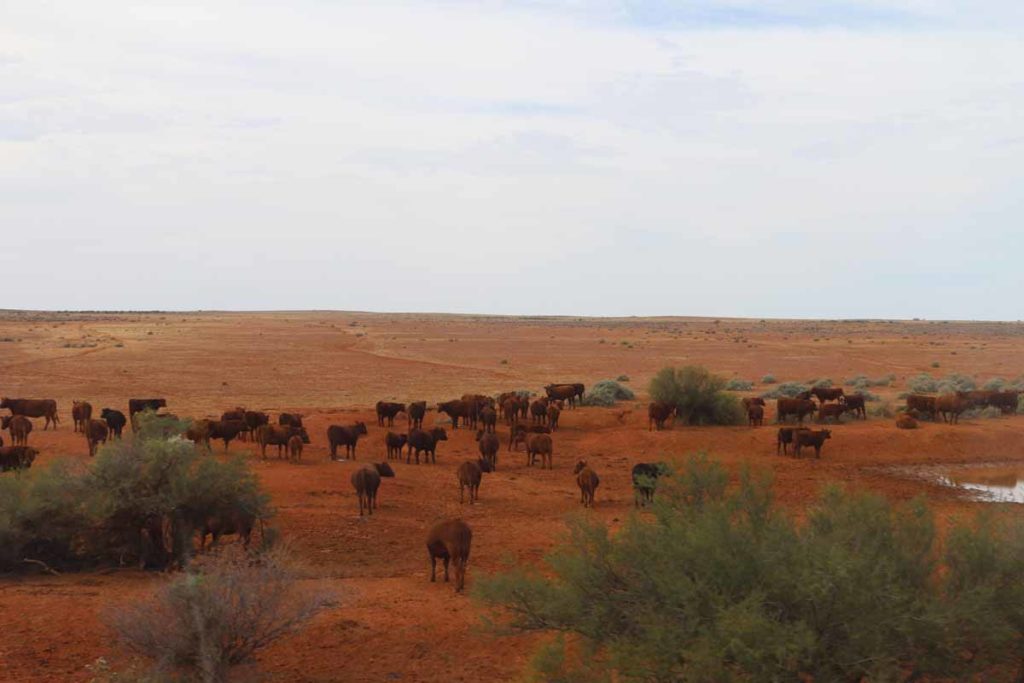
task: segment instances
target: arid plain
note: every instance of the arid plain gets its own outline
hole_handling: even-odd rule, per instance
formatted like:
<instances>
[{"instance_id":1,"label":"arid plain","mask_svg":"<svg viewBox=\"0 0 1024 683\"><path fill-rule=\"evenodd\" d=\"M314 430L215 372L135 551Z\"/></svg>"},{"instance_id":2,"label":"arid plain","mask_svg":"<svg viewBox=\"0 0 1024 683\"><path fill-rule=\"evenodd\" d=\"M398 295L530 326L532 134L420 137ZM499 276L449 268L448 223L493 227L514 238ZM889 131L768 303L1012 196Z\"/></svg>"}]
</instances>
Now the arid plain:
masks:
<instances>
[{"instance_id":1,"label":"arid plain","mask_svg":"<svg viewBox=\"0 0 1024 683\"><path fill-rule=\"evenodd\" d=\"M304 413L312 441L298 466L272 456L262 461L251 444L233 442L231 452L246 452L277 509L273 522L315 583L335 590L338 600L307 628L260 655L260 667L274 681L465 681L513 679L525 668L539 636L496 636L481 626L482 608L444 583L431 584L424 540L428 527L444 517L463 516L475 530L467 583L510 562L537 563L559 538L568 515L582 514L571 465L583 456L602 477L593 514L615 525L634 512L629 472L633 462L672 459L703 449L738 473L745 464L772 472L778 499L798 514L829 481L876 490L898 501L926 493L943 521L985 505L912 472L917 468L1024 462L1024 416L964 420L958 425L925 423L916 431L897 431L892 418L849 419L835 427L821 459L776 457L773 407L764 427L679 427L660 432L647 431L647 382L662 366L703 365L724 377L754 380L754 394L771 389L759 382L769 372L780 381L896 375L892 386L871 389L895 407L907 379L919 373L971 375L980 384L994 376L1011 380L1024 374L1024 323L750 320L679 318L545 318L324 312L244 313L59 314L0 312L0 395L58 399L62 423L58 431L44 431L39 420L30 442L42 452L34 468L60 458L88 459L85 438L72 432L70 409L74 398L124 410L129 397L164 396L169 410L182 417L218 416L232 407ZM540 389L549 382L594 382L624 375L638 398L615 407L566 410L554 439L554 470L527 469L523 453L500 452L497 472L485 476L478 505L460 505L454 467L477 453L472 431L460 429L440 445L436 465L396 464L397 477L385 480L375 516L360 519L348 476L360 462L384 460L383 428L378 428L372 407L377 400L425 400L432 404L464 394ZM104 609L151 590L163 575L128 568L55 576L34 573L0 578L0 680L89 680L87 666L102 656L116 667L130 664L99 618ZM364 420L370 433L359 442L357 463L327 459L326 426ZM408 423L400 415L394 429L404 431Z\"/></svg>"}]
</instances>

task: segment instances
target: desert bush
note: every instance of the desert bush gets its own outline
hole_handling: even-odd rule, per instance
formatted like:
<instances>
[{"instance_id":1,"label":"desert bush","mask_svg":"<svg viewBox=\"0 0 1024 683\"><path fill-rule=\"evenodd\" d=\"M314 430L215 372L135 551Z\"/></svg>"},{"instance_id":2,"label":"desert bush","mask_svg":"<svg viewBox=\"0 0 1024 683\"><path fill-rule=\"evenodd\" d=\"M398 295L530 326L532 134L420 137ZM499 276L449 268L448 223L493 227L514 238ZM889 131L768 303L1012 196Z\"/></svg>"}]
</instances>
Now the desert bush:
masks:
<instances>
[{"instance_id":1,"label":"desert bush","mask_svg":"<svg viewBox=\"0 0 1024 683\"><path fill-rule=\"evenodd\" d=\"M635 398L634 392L628 388L623 386L619 382L612 380L603 380L594 384L586 393L582 399L581 403L585 406L613 406L617 401L624 400L631 400Z\"/></svg>"},{"instance_id":2,"label":"desert bush","mask_svg":"<svg viewBox=\"0 0 1024 683\"><path fill-rule=\"evenodd\" d=\"M769 373L765 375L761 378L761 384L773 384L777 382L775 376Z\"/></svg>"},{"instance_id":3,"label":"desert bush","mask_svg":"<svg viewBox=\"0 0 1024 683\"><path fill-rule=\"evenodd\" d=\"M833 381L829 378L819 378L817 379L812 379L807 382L811 387L818 388L831 388L833 385Z\"/></svg>"},{"instance_id":4,"label":"desert bush","mask_svg":"<svg viewBox=\"0 0 1024 683\"><path fill-rule=\"evenodd\" d=\"M939 393L954 393L960 391L970 391L975 389L976 385L973 379L965 375L954 373L946 377L938 383L938 389Z\"/></svg>"},{"instance_id":5,"label":"desert bush","mask_svg":"<svg viewBox=\"0 0 1024 683\"><path fill-rule=\"evenodd\" d=\"M939 381L926 373L921 373L907 380L907 388L914 393L934 393L938 391Z\"/></svg>"},{"instance_id":6,"label":"desert bush","mask_svg":"<svg viewBox=\"0 0 1024 683\"><path fill-rule=\"evenodd\" d=\"M884 401L866 407L866 411L870 417L889 418L894 417L896 412L889 401Z\"/></svg>"},{"instance_id":7,"label":"desert bush","mask_svg":"<svg viewBox=\"0 0 1024 683\"><path fill-rule=\"evenodd\" d=\"M631 378L627 375L624 374L620 375L616 378L617 383L618 382L629 382Z\"/></svg>"},{"instance_id":8,"label":"desert bush","mask_svg":"<svg viewBox=\"0 0 1024 683\"><path fill-rule=\"evenodd\" d=\"M762 393L760 397L769 399L786 398L792 398L803 392L807 391L810 387L805 384L797 382L784 382L773 389L767 392Z\"/></svg>"},{"instance_id":9,"label":"desert bush","mask_svg":"<svg viewBox=\"0 0 1024 683\"><path fill-rule=\"evenodd\" d=\"M995 377L990 379L983 384L982 389L989 391L1000 391L1006 388L1007 383L1003 378Z\"/></svg>"},{"instance_id":10,"label":"desert bush","mask_svg":"<svg viewBox=\"0 0 1024 683\"><path fill-rule=\"evenodd\" d=\"M754 382L752 381L740 379L729 379L724 388L729 391L748 391L754 388Z\"/></svg>"},{"instance_id":11,"label":"desert bush","mask_svg":"<svg viewBox=\"0 0 1024 683\"><path fill-rule=\"evenodd\" d=\"M1024 649L1024 584L1018 578L1024 567L1024 531L1011 523L997 524L985 517L953 531L943 556L935 536L933 514L921 500L895 506L880 495L829 488L800 524L774 504L771 488L763 479L745 475L737 487L728 487L724 467L693 457L662 485L652 521L635 515L614 535L600 519L578 517L571 521L568 536L546 559L546 567L520 567L476 581L476 597L496 609L492 618L511 629L566 634L547 644L534 661L539 680L580 681L906 680L910 678L1013 680Z\"/></svg>"},{"instance_id":12,"label":"desert bush","mask_svg":"<svg viewBox=\"0 0 1024 683\"><path fill-rule=\"evenodd\" d=\"M222 551L193 564L188 571L170 580L150 598L121 605L107 613L106 620L125 646L154 661L158 671L179 674L209 683L227 680L231 667L250 661L254 653L287 634L298 630L330 602L329 595L300 589L297 574L280 552L254 556L241 552Z\"/></svg>"},{"instance_id":13,"label":"desert bush","mask_svg":"<svg viewBox=\"0 0 1024 683\"><path fill-rule=\"evenodd\" d=\"M725 391L726 381L701 366L687 366L680 368L667 367L659 371L651 381L649 389L650 396L656 401L666 402L676 406L678 418L686 423L698 425L707 424L729 425L744 422L745 414L737 396Z\"/></svg>"},{"instance_id":14,"label":"desert bush","mask_svg":"<svg viewBox=\"0 0 1024 683\"><path fill-rule=\"evenodd\" d=\"M993 406L987 406L982 408L971 408L963 411L960 416L963 419L994 419L1002 417L1003 415L1002 411L998 408Z\"/></svg>"},{"instance_id":15,"label":"desert bush","mask_svg":"<svg viewBox=\"0 0 1024 683\"><path fill-rule=\"evenodd\" d=\"M844 384L852 387L860 391L864 391L872 387L885 387L890 386L891 382L895 379L895 375L889 375L875 379L871 379L866 375L860 374L845 380Z\"/></svg>"}]
</instances>

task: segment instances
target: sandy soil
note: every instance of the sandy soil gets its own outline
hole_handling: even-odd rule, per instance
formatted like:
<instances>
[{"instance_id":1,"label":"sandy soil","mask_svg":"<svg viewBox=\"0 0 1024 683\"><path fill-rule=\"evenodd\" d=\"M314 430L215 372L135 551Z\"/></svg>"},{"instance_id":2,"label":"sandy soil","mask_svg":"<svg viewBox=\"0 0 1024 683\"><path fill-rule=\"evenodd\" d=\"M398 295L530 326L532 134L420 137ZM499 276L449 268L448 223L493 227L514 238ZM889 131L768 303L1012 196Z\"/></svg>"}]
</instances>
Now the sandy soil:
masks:
<instances>
[{"instance_id":1,"label":"sandy soil","mask_svg":"<svg viewBox=\"0 0 1024 683\"><path fill-rule=\"evenodd\" d=\"M442 583L431 584L423 541L429 525L442 518L462 515L475 530L469 581L510 561L537 562L559 537L566 516L580 513L571 464L584 456L603 478L593 514L614 524L634 510L628 472L632 463L707 450L737 472L746 463L773 472L780 501L799 513L830 480L878 490L899 501L926 492L944 521L981 505L924 480L898 475L891 467L1024 461L1024 417L966 421L957 426L926 424L917 431L897 431L889 418L837 425L821 460L776 457L774 428L685 428L648 432L644 391L650 377L664 365L702 364L725 376L757 380L770 371L781 381L896 374L895 384L877 392L894 401L906 378L920 372L1013 378L1024 372L1024 324L987 323L775 321L690 319L574 319L348 313L157 314L48 314L0 312L0 394L57 399L64 422L56 432L33 431L31 443L43 451L37 466L59 457L88 458L84 438L71 432L71 399L124 409L131 396L166 396L171 411L183 416L212 416L237 405L259 410L304 412L312 439L301 465L251 459L279 511L275 523L313 573L312 581L338 591L338 606L318 616L310 627L261 655L260 665L276 681L464 681L513 679L527 663L538 636L496 638L480 628L480 607ZM384 481L378 514L360 520L348 476L357 463L328 461L324 433L328 424L365 420L371 433L359 444L358 461L384 460L384 445L371 408L378 399L439 401L467 393L539 388L549 381L595 381L627 374L639 398L616 407L567 410L555 439L555 470L526 469L523 454L500 453L498 472L486 476L477 506L459 505L454 469L477 450L471 433L461 429L440 446L437 465L397 465L397 479ZM127 661L100 620L101 611L150 590L163 577L132 569L73 575L0 577L0 680L88 680L86 666L102 656L120 666Z\"/></svg>"}]
</instances>

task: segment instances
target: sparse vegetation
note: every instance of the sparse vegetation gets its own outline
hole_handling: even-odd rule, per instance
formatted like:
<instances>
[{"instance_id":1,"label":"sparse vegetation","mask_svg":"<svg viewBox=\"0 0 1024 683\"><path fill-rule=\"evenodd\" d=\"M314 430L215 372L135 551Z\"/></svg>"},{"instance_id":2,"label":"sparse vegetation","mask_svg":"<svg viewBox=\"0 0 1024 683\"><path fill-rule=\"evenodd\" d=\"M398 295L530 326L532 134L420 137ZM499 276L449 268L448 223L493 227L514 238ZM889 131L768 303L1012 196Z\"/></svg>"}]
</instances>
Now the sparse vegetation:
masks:
<instances>
[{"instance_id":1,"label":"sparse vegetation","mask_svg":"<svg viewBox=\"0 0 1024 683\"><path fill-rule=\"evenodd\" d=\"M619 375L616 379L617 382L629 382L630 380L629 376L624 374L623 375Z\"/></svg>"},{"instance_id":2,"label":"sparse vegetation","mask_svg":"<svg viewBox=\"0 0 1024 683\"><path fill-rule=\"evenodd\" d=\"M787 398L792 398L803 392L807 391L811 388L805 384L797 382L784 382L768 392L761 393L762 398L770 399Z\"/></svg>"},{"instance_id":3,"label":"sparse vegetation","mask_svg":"<svg viewBox=\"0 0 1024 683\"><path fill-rule=\"evenodd\" d=\"M774 384L777 382L776 377L772 374L765 374L761 379L761 384Z\"/></svg>"},{"instance_id":4,"label":"sparse vegetation","mask_svg":"<svg viewBox=\"0 0 1024 683\"><path fill-rule=\"evenodd\" d=\"M907 382L908 389L914 393L953 393L957 391L969 391L975 389L975 382L969 376L953 373L942 379L935 378L925 373L922 373L911 378Z\"/></svg>"},{"instance_id":5,"label":"sparse vegetation","mask_svg":"<svg viewBox=\"0 0 1024 683\"><path fill-rule=\"evenodd\" d=\"M875 379L871 379L866 375L860 374L845 380L844 384L862 392L872 387L888 387L897 377L893 374Z\"/></svg>"},{"instance_id":6,"label":"sparse vegetation","mask_svg":"<svg viewBox=\"0 0 1024 683\"><path fill-rule=\"evenodd\" d=\"M726 425L739 424L746 418L738 398L725 390L726 380L709 372L706 368L699 366L687 366L682 368L664 368L655 375L650 384L649 392L653 400L676 405L678 418L689 425Z\"/></svg>"},{"instance_id":7,"label":"sparse vegetation","mask_svg":"<svg viewBox=\"0 0 1024 683\"><path fill-rule=\"evenodd\" d=\"M738 379L730 379L726 384L725 389L731 391L748 391L754 388L754 381Z\"/></svg>"},{"instance_id":8,"label":"sparse vegetation","mask_svg":"<svg viewBox=\"0 0 1024 683\"><path fill-rule=\"evenodd\" d=\"M614 405L617 401L626 400L633 400L635 396L634 392L628 388L621 385L618 381L610 380L603 380L594 384L586 393L583 397L581 403L585 406L598 406L605 407Z\"/></svg>"},{"instance_id":9,"label":"sparse vegetation","mask_svg":"<svg viewBox=\"0 0 1024 683\"><path fill-rule=\"evenodd\" d=\"M484 602L500 609L495 618L517 630L570 634L573 638L556 637L539 651L533 663L538 680L579 681L610 680L609 670L621 681L830 680L904 680L911 670L917 677L966 680L995 673L1011 681L1024 653L1024 585L1019 580L1024 554L1024 530L1010 518L979 516L973 523L954 526L943 545L938 544L932 511L920 500L896 506L879 495L829 488L800 524L775 505L766 481L745 474L735 491L727 487L728 475L721 466L696 455L661 484L653 521L633 517L617 534L593 517L572 520L568 539L547 558L547 568L518 568L477 581L476 594Z\"/></svg>"}]
</instances>

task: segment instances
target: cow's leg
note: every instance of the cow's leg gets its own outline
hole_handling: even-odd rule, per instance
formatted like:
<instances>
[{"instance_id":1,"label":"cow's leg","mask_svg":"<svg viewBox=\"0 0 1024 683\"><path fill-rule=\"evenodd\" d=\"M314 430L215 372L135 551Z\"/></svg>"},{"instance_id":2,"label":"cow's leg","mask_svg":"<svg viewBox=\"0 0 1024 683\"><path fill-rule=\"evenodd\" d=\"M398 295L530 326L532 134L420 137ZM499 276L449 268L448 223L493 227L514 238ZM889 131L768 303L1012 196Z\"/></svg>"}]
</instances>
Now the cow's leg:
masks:
<instances>
[{"instance_id":1,"label":"cow's leg","mask_svg":"<svg viewBox=\"0 0 1024 683\"><path fill-rule=\"evenodd\" d=\"M435 583L436 579L436 557L431 553L431 572L430 581Z\"/></svg>"},{"instance_id":2,"label":"cow's leg","mask_svg":"<svg viewBox=\"0 0 1024 683\"><path fill-rule=\"evenodd\" d=\"M450 554L443 557L444 571L444 578L445 582L449 582L449 574Z\"/></svg>"}]
</instances>

